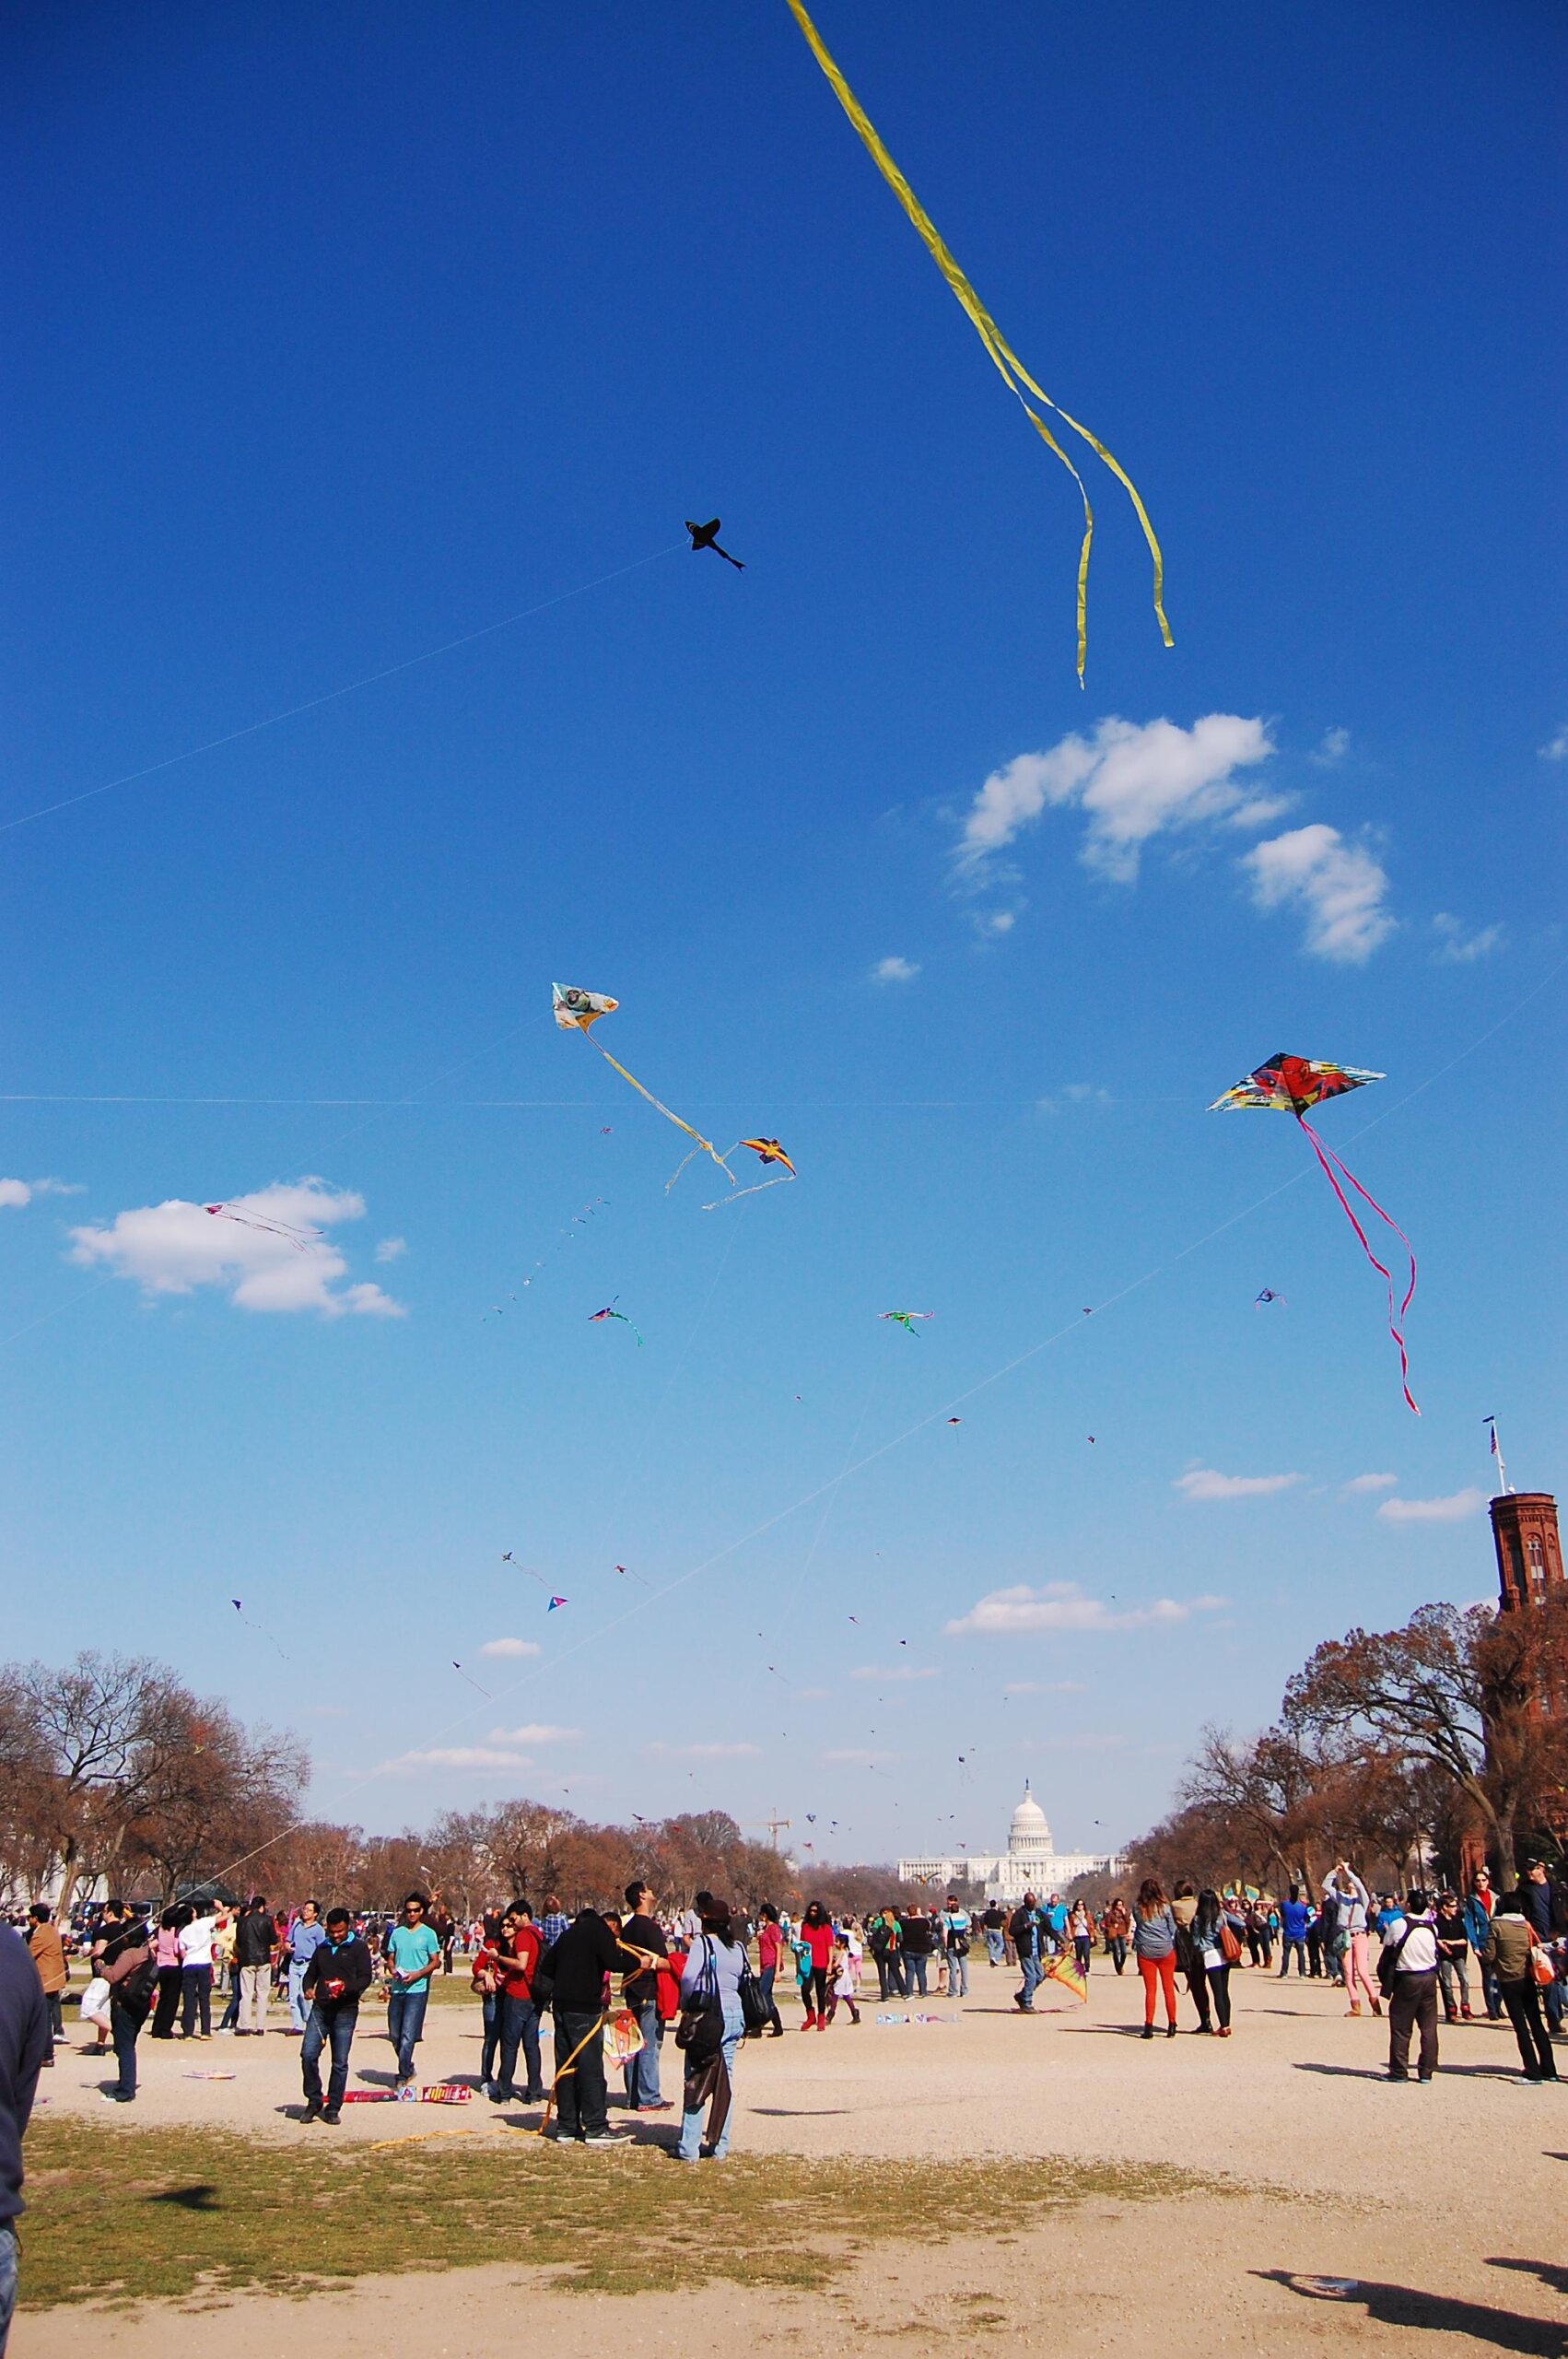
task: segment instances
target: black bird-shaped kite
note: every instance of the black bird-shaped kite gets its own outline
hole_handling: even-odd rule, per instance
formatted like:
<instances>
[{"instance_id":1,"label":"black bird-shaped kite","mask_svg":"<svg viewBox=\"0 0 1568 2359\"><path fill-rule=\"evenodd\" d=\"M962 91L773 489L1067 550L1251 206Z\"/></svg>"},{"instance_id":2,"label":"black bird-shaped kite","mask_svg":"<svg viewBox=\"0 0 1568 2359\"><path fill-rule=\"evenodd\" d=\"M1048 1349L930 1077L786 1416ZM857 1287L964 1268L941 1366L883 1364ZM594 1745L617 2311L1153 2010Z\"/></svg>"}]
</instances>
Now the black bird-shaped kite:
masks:
<instances>
[{"instance_id":1,"label":"black bird-shaped kite","mask_svg":"<svg viewBox=\"0 0 1568 2359\"><path fill-rule=\"evenodd\" d=\"M717 517L700 524L685 519L685 528L691 536L691 544L694 553L708 547L738 569L745 569L743 561L736 559L720 546L716 538L721 520Z\"/></svg>"}]
</instances>

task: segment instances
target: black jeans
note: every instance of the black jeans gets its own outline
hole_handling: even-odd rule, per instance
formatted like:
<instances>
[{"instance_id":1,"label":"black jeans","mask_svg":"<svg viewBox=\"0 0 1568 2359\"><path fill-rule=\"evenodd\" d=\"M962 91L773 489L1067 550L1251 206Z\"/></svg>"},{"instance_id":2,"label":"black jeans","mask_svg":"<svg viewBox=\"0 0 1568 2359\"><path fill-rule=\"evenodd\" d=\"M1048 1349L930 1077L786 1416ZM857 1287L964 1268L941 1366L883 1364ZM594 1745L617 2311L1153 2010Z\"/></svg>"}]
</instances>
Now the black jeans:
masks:
<instances>
[{"instance_id":1,"label":"black jeans","mask_svg":"<svg viewBox=\"0 0 1568 2359\"><path fill-rule=\"evenodd\" d=\"M1229 1964L1205 1969L1205 1977L1211 2000L1215 2018L1222 2028L1228 2028L1231 2021L1231 2003L1229 1990L1229 1978L1231 1970Z\"/></svg>"},{"instance_id":2,"label":"black jeans","mask_svg":"<svg viewBox=\"0 0 1568 2359\"><path fill-rule=\"evenodd\" d=\"M532 2102L543 2098L539 2011L531 2000L512 1997L498 1993L500 2021L499 2059L496 2085L503 2097L516 2097L515 2071L520 2045L523 2052L526 2070L526 2096Z\"/></svg>"},{"instance_id":3,"label":"black jeans","mask_svg":"<svg viewBox=\"0 0 1568 2359\"><path fill-rule=\"evenodd\" d=\"M1389 2028L1389 2077L1396 2079L1408 2079L1410 2048L1412 2031L1420 2029L1419 2073L1422 2080L1431 2079L1438 2062L1438 2028L1437 1975L1433 1974L1396 1973L1388 2006Z\"/></svg>"},{"instance_id":4,"label":"black jeans","mask_svg":"<svg viewBox=\"0 0 1568 2359\"><path fill-rule=\"evenodd\" d=\"M479 2077L482 2083L487 2084L493 2082L500 2038L500 2019L501 1999L499 1992L482 1992L483 2038Z\"/></svg>"},{"instance_id":5,"label":"black jeans","mask_svg":"<svg viewBox=\"0 0 1568 2359\"><path fill-rule=\"evenodd\" d=\"M828 1972L825 1968L813 1967L802 1983L802 2001L808 2021L813 2016L825 2017L827 2006L828 1984Z\"/></svg>"},{"instance_id":6,"label":"black jeans","mask_svg":"<svg viewBox=\"0 0 1568 2359\"><path fill-rule=\"evenodd\" d=\"M1116 1973L1119 1976L1124 1972L1128 1951L1127 1940L1120 1936L1112 1936L1107 1944Z\"/></svg>"},{"instance_id":7,"label":"black jeans","mask_svg":"<svg viewBox=\"0 0 1568 2359\"><path fill-rule=\"evenodd\" d=\"M320 2105L323 2095L318 2060L323 2047L330 2044L331 2062L326 2101L328 2110L340 2109L346 2087L350 2048L357 2023L357 2000L343 2000L325 2009L319 2001L312 2001L302 2039L300 2054L304 2095L310 2104Z\"/></svg>"},{"instance_id":8,"label":"black jeans","mask_svg":"<svg viewBox=\"0 0 1568 2359\"><path fill-rule=\"evenodd\" d=\"M560 2137L580 2139L608 2130L607 2094L601 2032L602 2014L555 2010L555 2059L556 2073L556 2111ZM578 2050L568 2071L566 2065Z\"/></svg>"},{"instance_id":9,"label":"black jeans","mask_svg":"<svg viewBox=\"0 0 1568 2359\"><path fill-rule=\"evenodd\" d=\"M191 2036L199 2019L201 2034L210 2036L211 2024L210 2005L213 1972L211 1966L183 1966L181 1974L182 1990L181 2027L186 2036Z\"/></svg>"},{"instance_id":10,"label":"black jeans","mask_svg":"<svg viewBox=\"0 0 1568 2359\"><path fill-rule=\"evenodd\" d=\"M1515 2031L1525 2075L1531 2080L1550 2080L1557 2078L1555 2061L1542 2012L1540 1989L1530 1978L1515 1982L1500 1982L1499 1987L1504 2004Z\"/></svg>"},{"instance_id":11,"label":"black jeans","mask_svg":"<svg viewBox=\"0 0 1568 2359\"><path fill-rule=\"evenodd\" d=\"M119 2076L116 2093L123 2099L134 2098L136 2093L136 2042L145 2019L145 2013L131 2010L111 1995L111 2039L119 2070Z\"/></svg>"},{"instance_id":12,"label":"black jeans","mask_svg":"<svg viewBox=\"0 0 1568 2359\"><path fill-rule=\"evenodd\" d=\"M1293 1953L1296 1960L1298 1978L1306 1975L1306 1957L1305 1942L1300 1938L1284 1937L1281 1945L1281 1965L1280 1970L1281 1979L1288 1976Z\"/></svg>"},{"instance_id":13,"label":"black jeans","mask_svg":"<svg viewBox=\"0 0 1568 2359\"><path fill-rule=\"evenodd\" d=\"M160 2039L171 2038L180 2003L182 1978L181 1966L176 1965L158 1968L158 1993L150 2036Z\"/></svg>"}]
</instances>

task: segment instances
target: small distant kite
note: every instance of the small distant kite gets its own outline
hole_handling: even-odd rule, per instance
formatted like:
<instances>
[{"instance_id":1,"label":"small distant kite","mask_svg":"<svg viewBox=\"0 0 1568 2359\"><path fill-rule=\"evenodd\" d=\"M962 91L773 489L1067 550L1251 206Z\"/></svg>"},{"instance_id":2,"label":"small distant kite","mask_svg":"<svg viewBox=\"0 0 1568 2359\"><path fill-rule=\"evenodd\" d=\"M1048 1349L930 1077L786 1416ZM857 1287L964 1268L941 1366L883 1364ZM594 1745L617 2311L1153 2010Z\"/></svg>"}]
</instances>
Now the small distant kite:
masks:
<instances>
[{"instance_id":1,"label":"small distant kite","mask_svg":"<svg viewBox=\"0 0 1568 2359\"><path fill-rule=\"evenodd\" d=\"M642 1346L643 1341L640 1332L627 1316L619 1312L611 1303L590 1315L589 1323L597 1323L613 1320L627 1324L636 1338L638 1348Z\"/></svg>"},{"instance_id":2,"label":"small distant kite","mask_svg":"<svg viewBox=\"0 0 1568 2359\"><path fill-rule=\"evenodd\" d=\"M555 1023L562 1030L575 1030L589 1038L593 1023L616 1011L620 1003L607 995L552 983L552 1003ZM709 1155L733 1186L734 1175L708 1140L670 1109L596 1041L592 1043L612 1068L666 1119L694 1140L696 1148Z\"/></svg>"},{"instance_id":3,"label":"small distant kite","mask_svg":"<svg viewBox=\"0 0 1568 2359\"><path fill-rule=\"evenodd\" d=\"M792 15L847 116L978 334L989 358L1043 440L1073 478L1082 502L1084 525L1077 575L1077 673L1082 689L1085 665L1087 580L1094 528L1093 511L1082 475L1050 428L1024 396L1030 393L1089 446L1129 493L1153 559L1154 612L1164 645L1174 644L1163 604L1163 556L1144 505L1132 481L1105 444L1094 433L1050 399L1012 350L919 201L825 47L801 0L788 0Z\"/></svg>"},{"instance_id":4,"label":"small distant kite","mask_svg":"<svg viewBox=\"0 0 1568 2359\"><path fill-rule=\"evenodd\" d=\"M744 569L743 562L735 558L718 543L716 536L721 526L721 520L716 517L704 523L699 524L685 519L685 528L691 537L691 546L694 553L710 549L737 569Z\"/></svg>"},{"instance_id":5,"label":"small distant kite","mask_svg":"<svg viewBox=\"0 0 1568 2359\"><path fill-rule=\"evenodd\" d=\"M204 1208L207 1214L284 1239L302 1254L322 1238L321 1229L310 1226L301 1227L278 1221L250 1209L242 1209L222 1202L205 1204Z\"/></svg>"},{"instance_id":6,"label":"small distant kite","mask_svg":"<svg viewBox=\"0 0 1568 2359\"><path fill-rule=\"evenodd\" d=\"M547 1608L547 1613L552 1613L560 1608L564 1607L568 1603L568 1600L564 1596L552 1594L549 1599Z\"/></svg>"},{"instance_id":7,"label":"small distant kite","mask_svg":"<svg viewBox=\"0 0 1568 2359\"><path fill-rule=\"evenodd\" d=\"M743 1148L757 1153L764 1168L777 1164L783 1168L773 1176L736 1191L733 1195L704 1205L705 1210L718 1209L721 1205L794 1180L797 1176L793 1162L778 1139L756 1136L738 1139L726 1152L726 1157ZM692 1157L688 1156L668 1184L672 1187Z\"/></svg>"},{"instance_id":8,"label":"small distant kite","mask_svg":"<svg viewBox=\"0 0 1568 2359\"><path fill-rule=\"evenodd\" d=\"M1265 1286L1255 1298L1255 1309L1276 1303L1288 1308L1282 1294Z\"/></svg>"},{"instance_id":9,"label":"small distant kite","mask_svg":"<svg viewBox=\"0 0 1568 2359\"><path fill-rule=\"evenodd\" d=\"M451 1668L467 1683L488 1700L494 1700L491 1692L482 1686L466 1672L460 1661L452 1660Z\"/></svg>"},{"instance_id":10,"label":"small distant kite","mask_svg":"<svg viewBox=\"0 0 1568 2359\"><path fill-rule=\"evenodd\" d=\"M930 1320L935 1315L930 1311L909 1311L894 1309L877 1315L883 1320L898 1323L911 1337L915 1336L915 1321Z\"/></svg>"},{"instance_id":11,"label":"small distant kite","mask_svg":"<svg viewBox=\"0 0 1568 2359\"><path fill-rule=\"evenodd\" d=\"M1221 1096L1208 1110L1265 1109L1291 1111L1310 1141L1320 1166L1371 1263L1387 1281L1389 1331L1398 1351L1404 1400L1413 1414L1421 1414L1409 1389L1407 1353L1401 1324L1416 1289L1417 1265L1413 1249L1401 1228L1323 1142L1306 1118L1307 1109L1387 1077L1379 1073L1280 1052ZM1409 1261L1409 1282L1396 1311L1394 1280L1390 1270L1377 1258L1340 1182L1340 1177L1403 1243Z\"/></svg>"},{"instance_id":12,"label":"small distant kite","mask_svg":"<svg viewBox=\"0 0 1568 2359\"><path fill-rule=\"evenodd\" d=\"M945 1421L949 1426L957 1426L961 1425L962 1421L958 1416L951 1416Z\"/></svg>"},{"instance_id":13,"label":"small distant kite","mask_svg":"<svg viewBox=\"0 0 1568 2359\"><path fill-rule=\"evenodd\" d=\"M1086 1438L1089 1444L1093 1446L1096 1444L1096 1437L1091 1433Z\"/></svg>"}]
</instances>

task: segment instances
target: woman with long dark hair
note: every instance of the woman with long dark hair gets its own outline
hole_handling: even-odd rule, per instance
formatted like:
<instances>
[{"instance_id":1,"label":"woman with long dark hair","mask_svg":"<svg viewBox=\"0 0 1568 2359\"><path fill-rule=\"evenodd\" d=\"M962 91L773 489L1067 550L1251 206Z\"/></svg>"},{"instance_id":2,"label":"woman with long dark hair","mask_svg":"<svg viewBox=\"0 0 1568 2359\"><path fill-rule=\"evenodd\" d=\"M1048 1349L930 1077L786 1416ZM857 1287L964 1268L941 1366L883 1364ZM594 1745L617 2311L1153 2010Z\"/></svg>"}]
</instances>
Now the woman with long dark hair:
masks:
<instances>
[{"instance_id":1,"label":"woman with long dark hair","mask_svg":"<svg viewBox=\"0 0 1568 2359\"><path fill-rule=\"evenodd\" d=\"M1223 2038L1231 2036L1231 2008L1229 1978L1233 1960L1226 1954L1224 1933L1230 1933L1232 1943L1239 1949L1239 1938L1245 1927L1228 1915L1216 1891L1206 1887L1199 1895L1190 1936L1196 1957L1205 1978L1217 2036ZM1209 2027L1206 2013L1204 2028Z\"/></svg>"},{"instance_id":2,"label":"woman with long dark hair","mask_svg":"<svg viewBox=\"0 0 1568 2359\"><path fill-rule=\"evenodd\" d=\"M172 2039L181 1994L181 1968L178 1937L182 1925L195 1912L177 1906L167 1908L160 1915L155 1947L157 2001L149 2037L164 2040Z\"/></svg>"},{"instance_id":3,"label":"woman with long dark hair","mask_svg":"<svg viewBox=\"0 0 1568 2359\"><path fill-rule=\"evenodd\" d=\"M702 2154L703 2107L708 2104L708 2153L714 2161L728 2153L735 2057L745 2032L739 1984L749 1965L745 1948L736 1938L729 1904L705 1892L695 1896L700 1931L693 1942L681 1976L682 2021L676 2036L685 2061L682 2127L676 2151L679 2161L696 2163Z\"/></svg>"},{"instance_id":4,"label":"woman with long dark hair","mask_svg":"<svg viewBox=\"0 0 1568 2359\"><path fill-rule=\"evenodd\" d=\"M835 1939L832 1922L820 1901L811 1901L802 1919L801 1940L810 1958L809 1971L802 1964L802 1992L805 2012L802 2030L825 2029L828 2011L829 1986Z\"/></svg>"},{"instance_id":5,"label":"woman with long dark hair","mask_svg":"<svg viewBox=\"0 0 1568 2359\"><path fill-rule=\"evenodd\" d=\"M1144 1989L1145 2019L1141 2037L1153 2040L1157 1994L1163 1991L1167 2021L1166 2037L1176 2036L1176 1997L1175 1966L1176 1922L1160 1883L1153 1877L1144 1879L1138 1896L1134 1917L1133 1944Z\"/></svg>"}]
</instances>

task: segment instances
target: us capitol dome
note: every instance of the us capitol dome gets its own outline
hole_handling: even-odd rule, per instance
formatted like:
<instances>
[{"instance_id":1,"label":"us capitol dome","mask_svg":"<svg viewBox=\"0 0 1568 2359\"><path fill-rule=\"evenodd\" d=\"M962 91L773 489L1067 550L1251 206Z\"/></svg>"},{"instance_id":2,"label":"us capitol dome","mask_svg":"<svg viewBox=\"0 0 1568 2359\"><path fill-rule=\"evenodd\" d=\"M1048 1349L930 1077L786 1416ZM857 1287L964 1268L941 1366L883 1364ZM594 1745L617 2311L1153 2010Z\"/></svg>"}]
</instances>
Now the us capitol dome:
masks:
<instances>
[{"instance_id":1,"label":"us capitol dome","mask_svg":"<svg viewBox=\"0 0 1568 2359\"><path fill-rule=\"evenodd\" d=\"M1048 1821L1026 1781L1024 1796L1012 1813L1006 1852L997 1856L961 1855L955 1858L907 1858L896 1862L901 1880L947 1887L961 1884L984 1884L987 1898L1007 1903L1021 1901L1027 1891L1044 1900L1052 1891L1062 1891L1077 1878L1089 1873L1118 1874L1127 1863L1115 1854L1066 1853L1055 1850Z\"/></svg>"}]
</instances>

